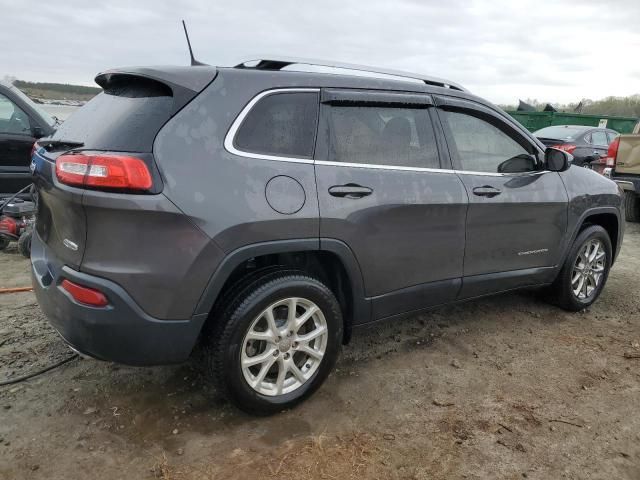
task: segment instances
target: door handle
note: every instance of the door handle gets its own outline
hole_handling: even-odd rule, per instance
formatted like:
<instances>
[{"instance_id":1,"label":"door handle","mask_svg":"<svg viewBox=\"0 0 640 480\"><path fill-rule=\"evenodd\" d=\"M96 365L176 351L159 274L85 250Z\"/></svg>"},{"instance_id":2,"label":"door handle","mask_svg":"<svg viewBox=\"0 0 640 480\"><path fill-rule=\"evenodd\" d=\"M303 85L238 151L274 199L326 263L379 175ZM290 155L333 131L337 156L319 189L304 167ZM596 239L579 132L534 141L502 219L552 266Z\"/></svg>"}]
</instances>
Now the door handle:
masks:
<instances>
[{"instance_id":1,"label":"door handle","mask_svg":"<svg viewBox=\"0 0 640 480\"><path fill-rule=\"evenodd\" d=\"M355 184L350 183L345 185L339 185L333 186L328 189L329 194L333 196L338 197L356 199L366 196L370 195L373 191L371 188L362 186Z\"/></svg>"},{"instance_id":2,"label":"door handle","mask_svg":"<svg viewBox=\"0 0 640 480\"><path fill-rule=\"evenodd\" d=\"M494 197L500 194L501 190L491 186L487 185L479 187L475 187L473 190L474 195L478 196L482 196L490 198Z\"/></svg>"}]
</instances>

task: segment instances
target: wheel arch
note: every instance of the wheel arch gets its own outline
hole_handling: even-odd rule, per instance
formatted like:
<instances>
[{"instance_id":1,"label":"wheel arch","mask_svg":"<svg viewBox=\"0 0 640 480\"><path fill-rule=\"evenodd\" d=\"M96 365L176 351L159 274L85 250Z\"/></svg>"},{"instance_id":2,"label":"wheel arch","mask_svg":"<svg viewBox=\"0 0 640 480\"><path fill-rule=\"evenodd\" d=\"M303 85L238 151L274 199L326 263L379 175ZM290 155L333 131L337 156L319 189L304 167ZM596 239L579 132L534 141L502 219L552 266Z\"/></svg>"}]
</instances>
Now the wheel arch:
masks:
<instances>
[{"instance_id":1,"label":"wheel arch","mask_svg":"<svg viewBox=\"0 0 640 480\"><path fill-rule=\"evenodd\" d=\"M583 230L590 225L598 225L604 228L607 232L611 241L613 253L612 266L615 261L621 245L623 234L624 224L624 220L620 218L620 213L618 209L614 207L599 207L584 211L576 225L574 231L565 251L565 256L578 235Z\"/></svg>"},{"instance_id":2,"label":"wheel arch","mask_svg":"<svg viewBox=\"0 0 640 480\"><path fill-rule=\"evenodd\" d=\"M209 280L199 301L194 314L209 314L214 311L217 302L224 297L227 291L240 284L254 272L260 273L261 269L272 271L276 268L290 268L297 269L318 277L331 289L336 296L342 308L344 327L343 343L348 343L354 323L363 323L369 320L371 313L370 304L365 298L363 280L359 265L351 249L342 241L331 239L300 239L266 242L244 246L228 254Z\"/></svg>"}]
</instances>

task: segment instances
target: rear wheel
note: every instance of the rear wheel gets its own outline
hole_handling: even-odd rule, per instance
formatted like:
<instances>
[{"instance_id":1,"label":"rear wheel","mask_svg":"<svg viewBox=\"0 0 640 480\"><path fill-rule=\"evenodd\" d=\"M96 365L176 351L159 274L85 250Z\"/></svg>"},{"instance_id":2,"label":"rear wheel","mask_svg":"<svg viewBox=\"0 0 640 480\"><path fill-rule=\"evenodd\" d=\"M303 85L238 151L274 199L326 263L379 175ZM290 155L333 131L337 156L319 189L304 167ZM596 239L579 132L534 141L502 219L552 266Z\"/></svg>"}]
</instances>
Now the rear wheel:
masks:
<instances>
[{"instance_id":1,"label":"rear wheel","mask_svg":"<svg viewBox=\"0 0 640 480\"><path fill-rule=\"evenodd\" d=\"M340 349L342 336L342 318L340 308L334 295L326 286L316 279L297 272L276 272L262 277L246 287L217 312L213 326L207 333L205 353L208 373L216 383L218 389L240 408L250 413L266 415L294 406L309 396L322 384L333 368Z\"/></svg>"},{"instance_id":2,"label":"rear wheel","mask_svg":"<svg viewBox=\"0 0 640 480\"><path fill-rule=\"evenodd\" d=\"M625 217L626 221L633 222L640 222L640 197L634 192L627 191L625 194Z\"/></svg>"},{"instance_id":3,"label":"rear wheel","mask_svg":"<svg viewBox=\"0 0 640 480\"><path fill-rule=\"evenodd\" d=\"M574 243L556 280L550 288L555 301L561 307L570 311L579 311L588 307L598 298L607 280L612 260L612 249L610 239L605 229L598 225L591 225L580 232Z\"/></svg>"},{"instance_id":4,"label":"rear wheel","mask_svg":"<svg viewBox=\"0 0 640 480\"><path fill-rule=\"evenodd\" d=\"M5 250L8 246L10 242L10 241L7 237L0 235L0 251Z\"/></svg>"}]
</instances>

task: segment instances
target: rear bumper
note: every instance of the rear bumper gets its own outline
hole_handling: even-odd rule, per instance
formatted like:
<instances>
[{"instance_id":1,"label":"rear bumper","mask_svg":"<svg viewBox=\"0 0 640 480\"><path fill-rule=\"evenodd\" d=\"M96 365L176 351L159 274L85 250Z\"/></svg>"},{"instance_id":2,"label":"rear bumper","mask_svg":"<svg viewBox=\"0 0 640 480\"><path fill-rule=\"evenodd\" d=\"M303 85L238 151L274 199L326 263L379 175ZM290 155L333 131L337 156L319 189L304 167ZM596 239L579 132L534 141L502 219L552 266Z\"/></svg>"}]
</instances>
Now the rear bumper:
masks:
<instances>
[{"instance_id":1,"label":"rear bumper","mask_svg":"<svg viewBox=\"0 0 640 480\"><path fill-rule=\"evenodd\" d=\"M71 347L83 354L99 359L131 365L154 365L178 363L186 360L192 351L207 315L203 314L182 320L160 320L147 315L120 286L108 280L76 271L61 263L34 231L31 254L33 287L39 304L51 324ZM77 303L59 284L65 279L100 290L108 297L109 305L100 309Z\"/></svg>"},{"instance_id":2,"label":"rear bumper","mask_svg":"<svg viewBox=\"0 0 640 480\"><path fill-rule=\"evenodd\" d=\"M616 175L615 171L610 170L607 175L625 191L640 192L640 176L628 176L617 174Z\"/></svg>"}]
</instances>

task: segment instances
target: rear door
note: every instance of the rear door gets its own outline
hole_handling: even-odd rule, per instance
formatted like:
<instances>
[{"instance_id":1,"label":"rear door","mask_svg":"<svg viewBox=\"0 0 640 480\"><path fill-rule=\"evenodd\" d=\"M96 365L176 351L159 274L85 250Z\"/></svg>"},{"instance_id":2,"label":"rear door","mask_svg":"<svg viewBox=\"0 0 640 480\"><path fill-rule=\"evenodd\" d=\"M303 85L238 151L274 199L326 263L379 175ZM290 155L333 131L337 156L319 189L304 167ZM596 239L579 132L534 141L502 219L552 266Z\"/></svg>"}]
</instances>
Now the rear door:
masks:
<instances>
[{"instance_id":1,"label":"rear door","mask_svg":"<svg viewBox=\"0 0 640 480\"><path fill-rule=\"evenodd\" d=\"M610 145L616 137L620 135L618 132L612 130L608 130L607 133L608 140L608 144Z\"/></svg>"},{"instance_id":2,"label":"rear door","mask_svg":"<svg viewBox=\"0 0 640 480\"><path fill-rule=\"evenodd\" d=\"M0 197L15 193L31 183L31 177L29 168L30 160L30 155L35 139L32 134L31 122L29 116L5 95L0 94Z\"/></svg>"},{"instance_id":3,"label":"rear door","mask_svg":"<svg viewBox=\"0 0 640 480\"><path fill-rule=\"evenodd\" d=\"M441 164L439 146L443 141L441 131L434 129L432 121L433 101L429 95L343 90L324 90L322 94L321 113L315 164L320 215L320 237L342 240L352 249L361 267L367 297L373 297L373 318L382 318L455 299L461 282L464 250L464 224L467 205L467 196L461 181L448 165Z\"/></svg>"},{"instance_id":4,"label":"rear door","mask_svg":"<svg viewBox=\"0 0 640 480\"><path fill-rule=\"evenodd\" d=\"M589 141L591 149L591 154L596 161L601 158L605 158L607 156L608 146L610 142L607 136L607 130L593 130L590 135Z\"/></svg>"},{"instance_id":5,"label":"rear door","mask_svg":"<svg viewBox=\"0 0 640 480\"><path fill-rule=\"evenodd\" d=\"M439 113L453 163L465 187L470 201L466 224L466 246L464 260L464 277L461 297L470 297L526 285L546 282L559 260L567 225L567 195L559 173L542 170L542 153L517 126L487 107L466 100L438 97Z\"/></svg>"}]
</instances>

